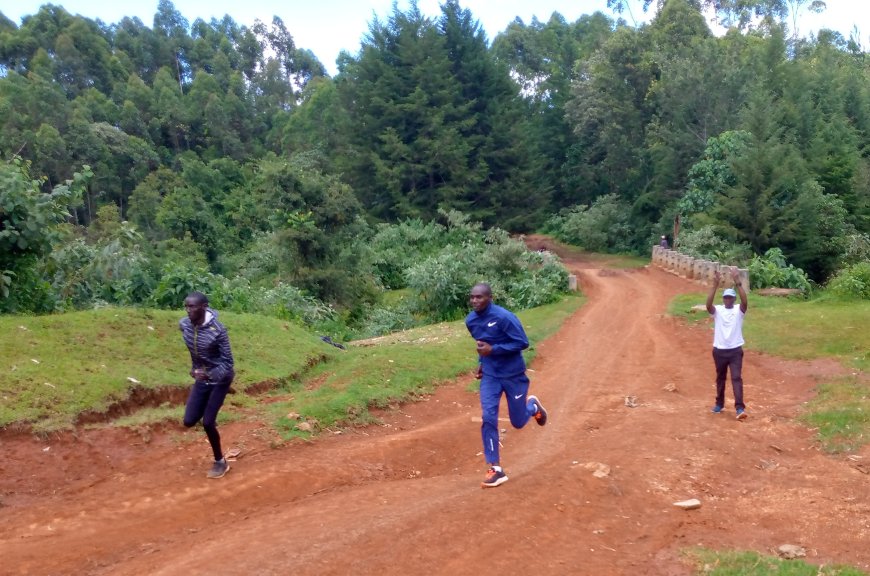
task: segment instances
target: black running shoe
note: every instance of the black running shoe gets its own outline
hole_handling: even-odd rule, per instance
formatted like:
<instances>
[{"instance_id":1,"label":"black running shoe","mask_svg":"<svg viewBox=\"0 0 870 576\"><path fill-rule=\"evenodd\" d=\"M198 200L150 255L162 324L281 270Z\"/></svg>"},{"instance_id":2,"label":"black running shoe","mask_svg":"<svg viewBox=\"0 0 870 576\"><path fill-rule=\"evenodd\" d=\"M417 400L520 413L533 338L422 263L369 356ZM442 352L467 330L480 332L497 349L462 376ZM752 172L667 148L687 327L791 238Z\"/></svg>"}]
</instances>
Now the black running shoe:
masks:
<instances>
[{"instance_id":1,"label":"black running shoe","mask_svg":"<svg viewBox=\"0 0 870 576\"><path fill-rule=\"evenodd\" d=\"M502 469L497 470L495 467L491 467L488 471L485 480L481 484L482 488L492 487L496 487L506 482L509 479Z\"/></svg>"},{"instance_id":2,"label":"black running shoe","mask_svg":"<svg viewBox=\"0 0 870 576\"><path fill-rule=\"evenodd\" d=\"M534 419L539 426L544 426L547 422L547 412L537 397L531 394L528 398L528 402L533 402L536 407L536 411L534 415Z\"/></svg>"},{"instance_id":3,"label":"black running shoe","mask_svg":"<svg viewBox=\"0 0 870 576\"><path fill-rule=\"evenodd\" d=\"M214 462L213 466L207 475L207 478L212 479L218 479L223 477L229 470L229 465L225 458Z\"/></svg>"}]
</instances>

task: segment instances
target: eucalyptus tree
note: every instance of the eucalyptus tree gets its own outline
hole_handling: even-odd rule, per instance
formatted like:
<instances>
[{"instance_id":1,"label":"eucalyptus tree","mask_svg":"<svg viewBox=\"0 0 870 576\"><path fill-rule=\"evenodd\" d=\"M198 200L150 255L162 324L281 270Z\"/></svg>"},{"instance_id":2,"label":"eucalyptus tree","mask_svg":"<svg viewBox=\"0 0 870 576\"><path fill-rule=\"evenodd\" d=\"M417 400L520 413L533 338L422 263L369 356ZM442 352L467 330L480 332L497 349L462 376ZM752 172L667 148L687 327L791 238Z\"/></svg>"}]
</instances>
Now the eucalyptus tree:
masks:
<instances>
[{"instance_id":1,"label":"eucalyptus tree","mask_svg":"<svg viewBox=\"0 0 870 576\"><path fill-rule=\"evenodd\" d=\"M47 178L46 183L51 186L59 184L72 176L68 144L65 140L66 128L69 122L70 106L65 94L57 83L53 82L51 77L36 73L23 75L11 69L4 78L0 78L0 155L9 158L18 155L33 162L33 172Z\"/></svg>"},{"instance_id":2,"label":"eucalyptus tree","mask_svg":"<svg viewBox=\"0 0 870 576\"><path fill-rule=\"evenodd\" d=\"M153 19L153 29L157 39L158 68L166 67L173 72L179 93L183 92L184 88L192 79L192 70L188 52L190 51L192 42L188 32L190 26L188 20L178 11L170 0L159 0L157 10Z\"/></svg>"},{"instance_id":3,"label":"eucalyptus tree","mask_svg":"<svg viewBox=\"0 0 870 576\"><path fill-rule=\"evenodd\" d=\"M645 139L645 131L654 111L647 96L657 73L655 64L650 58L650 36L643 31L623 26L617 29L591 58L578 64L578 75L572 86L571 99L565 104L566 114L578 143L578 150L574 160L578 165L577 186L583 192L576 203L585 205L602 194L613 193L632 203L649 184L651 169L649 154L642 144Z\"/></svg>"},{"instance_id":4,"label":"eucalyptus tree","mask_svg":"<svg viewBox=\"0 0 870 576\"><path fill-rule=\"evenodd\" d=\"M652 116L646 128L645 146L649 153L652 171L643 221L656 222L662 214L658 212L679 196L686 184L688 170L701 154L710 138L734 126L737 114L743 103L745 86L753 77L753 70L744 66L739 54L742 48L732 46L737 34L723 40L713 37L701 13L686 0L672 0L667 2L646 30L651 40L651 58L655 63L655 73L647 97L652 110Z\"/></svg>"},{"instance_id":5,"label":"eucalyptus tree","mask_svg":"<svg viewBox=\"0 0 870 576\"><path fill-rule=\"evenodd\" d=\"M714 12L719 20L726 26L736 26L743 28L758 19L768 19L783 20L789 13L789 6L794 5L802 5L810 3L816 5L825 3L818 0L689 0L697 9L708 9ZM631 0L608 0L607 7L620 14L630 10ZM653 4L659 10L670 0L642 0L642 10L647 12Z\"/></svg>"},{"instance_id":6,"label":"eucalyptus tree","mask_svg":"<svg viewBox=\"0 0 870 576\"><path fill-rule=\"evenodd\" d=\"M155 31L147 26L137 17L123 17L120 22L112 25L112 46L129 75L134 75L150 85L160 67L165 64L160 60L159 38Z\"/></svg>"},{"instance_id":7,"label":"eucalyptus tree","mask_svg":"<svg viewBox=\"0 0 870 576\"><path fill-rule=\"evenodd\" d=\"M554 207L568 206L579 199L577 195L582 185L577 178L577 167L571 160L579 145L565 116L565 105L571 96L571 85L578 63L588 60L612 33L612 21L601 12L585 16L570 24L558 13L554 13L546 23L533 18L528 25L518 18L494 39L492 46L492 52L497 61L508 67L511 77L520 87L526 110L524 125L524 138L533 161L534 178L551 196L550 201Z\"/></svg>"}]
</instances>

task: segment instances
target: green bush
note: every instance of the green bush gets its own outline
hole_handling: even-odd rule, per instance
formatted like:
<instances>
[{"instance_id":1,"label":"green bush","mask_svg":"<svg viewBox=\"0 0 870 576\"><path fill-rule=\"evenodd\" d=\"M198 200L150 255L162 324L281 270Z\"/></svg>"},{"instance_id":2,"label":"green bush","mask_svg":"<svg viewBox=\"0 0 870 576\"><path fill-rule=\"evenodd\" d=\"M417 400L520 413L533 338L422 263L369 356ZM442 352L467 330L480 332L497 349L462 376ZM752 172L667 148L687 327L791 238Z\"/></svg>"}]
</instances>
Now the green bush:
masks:
<instances>
[{"instance_id":1,"label":"green bush","mask_svg":"<svg viewBox=\"0 0 870 576\"><path fill-rule=\"evenodd\" d=\"M355 332L354 336L358 338L365 338L378 336L402 330L406 330L414 327L416 322L411 310L413 305L402 303L393 307L379 306L368 309L365 315L365 322Z\"/></svg>"},{"instance_id":2,"label":"green bush","mask_svg":"<svg viewBox=\"0 0 870 576\"><path fill-rule=\"evenodd\" d=\"M551 254L529 253L526 256L528 266L519 273L507 281L506 292L507 296L506 305L513 308L520 309L532 308L557 301L561 294L565 292L568 285L568 272L558 259Z\"/></svg>"},{"instance_id":3,"label":"green bush","mask_svg":"<svg viewBox=\"0 0 870 576\"><path fill-rule=\"evenodd\" d=\"M750 283L755 288L762 288L773 287L799 289L805 294L810 293L811 285L809 279L803 270L787 263L782 251L778 248L771 248L761 257L756 255L752 257L749 266Z\"/></svg>"},{"instance_id":4,"label":"green bush","mask_svg":"<svg viewBox=\"0 0 870 576\"><path fill-rule=\"evenodd\" d=\"M84 166L83 173L75 173L73 178L45 193L42 189L46 179L30 177L30 162L23 162L17 155L9 162L0 163L0 289L0 312L46 312L54 309L54 301L48 284L40 275L38 269L39 260L50 252L59 225L69 217L71 207L81 203L82 192L93 175L88 166Z\"/></svg>"},{"instance_id":5,"label":"green bush","mask_svg":"<svg viewBox=\"0 0 870 576\"><path fill-rule=\"evenodd\" d=\"M419 219L409 219L393 225L381 223L369 245L371 250L373 271L383 286L389 289L399 289L407 286L406 271L415 263L437 251L443 246L447 229L436 222L424 222Z\"/></svg>"},{"instance_id":6,"label":"green bush","mask_svg":"<svg viewBox=\"0 0 870 576\"><path fill-rule=\"evenodd\" d=\"M598 198L588 206L580 205L564 210L546 223L545 230L561 241L595 252L625 252L631 250L631 227L629 223L630 208L615 194L607 194Z\"/></svg>"},{"instance_id":7,"label":"green bush","mask_svg":"<svg viewBox=\"0 0 870 576\"><path fill-rule=\"evenodd\" d=\"M205 268L193 267L186 267L180 264L169 264L164 269L151 296L152 303L156 306L162 308L181 308L186 295L196 290L210 296L216 279L214 275Z\"/></svg>"},{"instance_id":8,"label":"green bush","mask_svg":"<svg viewBox=\"0 0 870 576\"><path fill-rule=\"evenodd\" d=\"M850 299L857 299L870 300L870 261L865 261L847 267L837 273L827 284L827 290L840 297Z\"/></svg>"},{"instance_id":9,"label":"green bush","mask_svg":"<svg viewBox=\"0 0 870 576\"><path fill-rule=\"evenodd\" d=\"M709 224L694 230L685 230L679 236L678 251L699 259L713 261L734 263L740 265L749 261L751 254L751 247L746 244L735 244L728 241L717 234L715 228Z\"/></svg>"},{"instance_id":10,"label":"green bush","mask_svg":"<svg viewBox=\"0 0 870 576\"><path fill-rule=\"evenodd\" d=\"M41 271L46 278L50 278L52 288L59 301L59 307L66 309L90 308L97 303L109 303L127 305L144 302L148 299L154 284L149 268L149 260L136 244L128 245L116 238L94 245L87 243L84 238L74 238L55 249L42 264Z\"/></svg>"},{"instance_id":11,"label":"green bush","mask_svg":"<svg viewBox=\"0 0 870 576\"><path fill-rule=\"evenodd\" d=\"M260 289L254 297L253 311L266 315L288 320L297 320L309 326L316 325L335 320L337 316L335 309L323 302L311 296L307 295L297 287L284 283L280 283L270 289Z\"/></svg>"},{"instance_id":12,"label":"green bush","mask_svg":"<svg viewBox=\"0 0 870 576\"><path fill-rule=\"evenodd\" d=\"M567 289L567 271L554 254L529 251L521 240L513 239L504 230L492 229L485 232L477 232L467 237L462 245L450 244L434 255L411 267L407 272L408 284L415 295L416 307L413 311L430 321L456 319L468 312L468 293L473 283L485 281L492 286L494 298L499 303L513 309L525 309L556 301Z\"/></svg>"},{"instance_id":13,"label":"green bush","mask_svg":"<svg viewBox=\"0 0 870 576\"><path fill-rule=\"evenodd\" d=\"M8 270L3 272L2 276L9 276L8 295L0 300L0 313L49 313L55 311L57 304L57 300L49 282L45 281L38 269L35 257L27 259L20 259L17 264L17 271Z\"/></svg>"},{"instance_id":14,"label":"green bush","mask_svg":"<svg viewBox=\"0 0 870 576\"><path fill-rule=\"evenodd\" d=\"M486 279L485 275L481 277L475 256L467 248L448 245L437 254L426 259L406 270L408 285L416 295L420 311L428 317L438 321L457 318L465 308L470 287L474 282Z\"/></svg>"}]
</instances>

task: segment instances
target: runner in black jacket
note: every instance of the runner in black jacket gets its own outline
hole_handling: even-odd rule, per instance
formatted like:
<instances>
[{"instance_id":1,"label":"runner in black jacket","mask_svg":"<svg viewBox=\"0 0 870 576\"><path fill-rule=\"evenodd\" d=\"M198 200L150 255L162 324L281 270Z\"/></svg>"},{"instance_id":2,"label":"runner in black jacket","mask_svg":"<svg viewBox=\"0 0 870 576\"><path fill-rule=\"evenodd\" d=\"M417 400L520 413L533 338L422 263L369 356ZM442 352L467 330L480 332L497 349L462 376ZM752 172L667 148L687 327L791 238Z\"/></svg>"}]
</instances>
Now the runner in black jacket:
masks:
<instances>
[{"instance_id":1,"label":"runner in black jacket","mask_svg":"<svg viewBox=\"0 0 870 576\"><path fill-rule=\"evenodd\" d=\"M185 343L189 349L192 365L190 374L195 380L191 388L184 415L184 426L193 427L201 419L214 455L215 463L207 475L208 478L222 478L229 469L229 464L224 457L216 424L217 415L230 388L234 375L234 362L226 329L217 319L217 312L209 308L207 297L200 292L192 292L185 298L184 305L188 316L180 320L179 324Z\"/></svg>"}]
</instances>

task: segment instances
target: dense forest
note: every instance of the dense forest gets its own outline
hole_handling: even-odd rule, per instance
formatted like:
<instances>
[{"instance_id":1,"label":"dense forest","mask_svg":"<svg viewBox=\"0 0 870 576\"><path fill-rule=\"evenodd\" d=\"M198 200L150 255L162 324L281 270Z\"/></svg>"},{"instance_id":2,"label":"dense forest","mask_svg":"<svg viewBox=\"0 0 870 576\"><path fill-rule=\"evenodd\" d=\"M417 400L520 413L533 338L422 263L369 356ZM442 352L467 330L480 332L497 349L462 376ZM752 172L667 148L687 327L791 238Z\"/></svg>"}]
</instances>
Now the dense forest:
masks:
<instances>
[{"instance_id":1,"label":"dense forest","mask_svg":"<svg viewBox=\"0 0 870 576\"><path fill-rule=\"evenodd\" d=\"M424 16L415 5L372 20L356 54L341 53L334 78L311 51L297 45L281 18L244 27L230 18L187 21L169 0L160 0L151 27L134 17L110 24L77 16L49 3L17 24L0 13L0 312L45 312L107 304L178 306L186 289L206 289L226 307L381 330L403 327L418 318L449 318L460 313L468 284L486 275L514 306L534 305L552 298L564 281L565 270L545 255L527 253L509 234L544 231L589 250L645 254L663 233L687 252L745 265L762 257L818 286L846 275L870 298L870 62L857 30L848 38L827 29L808 39L795 34L801 10L824 8L804 0L749 1L665 0L651 23L635 27L600 12L569 22L555 12L547 22L516 20L490 40L471 13L456 0L445 1L437 18ZM711 5L730 27L724 35L714 35L701 11ZM384 306L384 291L408 288L413 296L404 306ZM610 0L617 16L624 2Z\"/></svg>"}]
</instances>

